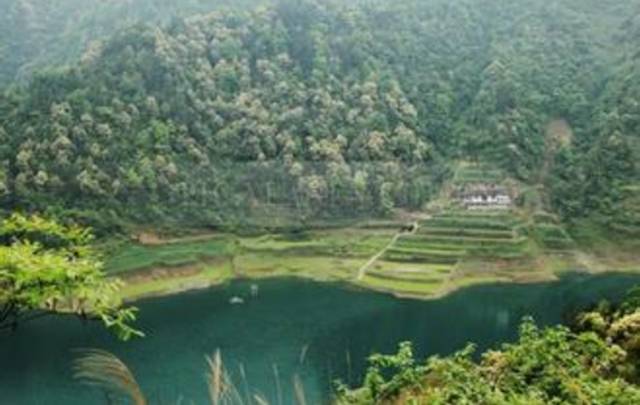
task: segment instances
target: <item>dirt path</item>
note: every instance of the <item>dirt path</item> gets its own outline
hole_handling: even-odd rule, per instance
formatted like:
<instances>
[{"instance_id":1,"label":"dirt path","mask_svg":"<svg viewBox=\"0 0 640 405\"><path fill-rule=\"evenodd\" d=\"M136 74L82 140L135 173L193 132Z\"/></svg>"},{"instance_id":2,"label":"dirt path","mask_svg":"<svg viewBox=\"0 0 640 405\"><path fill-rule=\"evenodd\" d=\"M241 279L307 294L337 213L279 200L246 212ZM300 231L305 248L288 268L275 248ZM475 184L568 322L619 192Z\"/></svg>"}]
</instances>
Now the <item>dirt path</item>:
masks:
<instances>
[{"instance_id":1,"label":"dirt path","mask_svg":"<svg viewBox=\"0 0 640 405\"><path fill-rule=\"evenodd\" d=\"M386 246L379 252L375 255L364 265L359 269L357 279L359 281L363 279L366 273L366 270L381 257L385 252L391 248L403 233L404 232L396 233L390 242L387 246Z\"/></svg>"},{"instance_id":2,"label":"dirt path","mask_svg":"<svg viewBox=\"0 0 640 405\"><path fill-rule=\"evenodd\" d=\"M402 231L395 234L389 244L376 254L366 263L359 269L357 277L358 282L362 280L366 274L367 269L372 265L390 249L397 241L401 236L408 234L412 234L418 231L419 226L419 222L417 220L414 224L414 228L412 232L408 232Z\"/></svg>"}]
</instances>

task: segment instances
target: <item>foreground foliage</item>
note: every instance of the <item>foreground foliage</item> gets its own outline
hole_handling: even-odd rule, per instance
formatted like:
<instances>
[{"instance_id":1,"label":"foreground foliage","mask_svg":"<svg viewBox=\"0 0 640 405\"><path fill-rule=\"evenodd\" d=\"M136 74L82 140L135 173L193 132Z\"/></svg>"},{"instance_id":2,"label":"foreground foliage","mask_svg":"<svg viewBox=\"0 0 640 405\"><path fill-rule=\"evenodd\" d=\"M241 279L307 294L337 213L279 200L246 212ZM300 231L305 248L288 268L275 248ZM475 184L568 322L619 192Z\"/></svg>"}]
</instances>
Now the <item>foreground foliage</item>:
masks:
<instances>
[{"instance_id":1,"label":"foreground foliage","mask_svg":"<svg viewBox=\"0 0 640 405\"><path fill-rule=\"evenodd\" d=\"M370 357L370 365L360 389L352 390L341 384L337 385L335 403L342 405L397 404L541 405L552 404L640 404L640 371L637 367L640 356L640 288L632 289L621 304L614 306L607 302L600 303L593 310L576 315L570 327L560 326L539 328L531 318L525 318L520 326L518 339L497 349L478 354L472 344L460 351L445 357L433 356L423 362L415 359L411 343L401 343L398 353L391 355L376 354ZM135 377L125 364L111 354L98 350L84 351L74 364L75 376L82 382L102 388L111 400L126 398L136 404L146 404L147 400ZM215 355L207 358L209 369L206 380L209 386L209 397L212 404L247 404L268 405L270 401L260 395L251 395L248 389L240 390L224 365L219 350ZM294 375L290 387L294 393L293 404L306 404L305 392L298 375Z\"/></svg>"},{"instance_id":2,"label":"foreground foliage","mask_svg":"<svg viewBox=\"0 0 640 405\"><path fill-rule=\"evenodd\" d=\"M129 325L135 320L135 310L131 308L121 308L117 293L120 285L117 281L107 280L102 270L102 264L98 261L89 244L93 238L89 230L73 226L67 226L35 216L29 218L15 214L0 223L0 330L14 329L23 323L44 316L60 313L77 315L84 319L99 318L108 328L113 329L123 340L141 334Z\"/></svg>"},{"instance_id":3,"label":"foreground foliage","mask_svg":"<svg viewBox=\"0 0 640 405\"><path fill-rule=\"evenodd\" d=\"M100 350L86 350L74 362L74 377L85 384L100 388L103 390L109 403L119 403L123 401L137 405L145 405L149 403L135 377L126 364L110 353ZM208 368L206 375L206 382L208 386L209 400L211 405L269 405L270 403L263 395L259 394L250 395L248 391L241 393L223 362L220 350L216 350L215 355L206 357ZM293 387L297 405L306 405L305 394L298 375L293 377ZM282 403L281 399L278 403Z\"/></svg>"},{"instance_id":4,"label":"foreground foliage","mask_svg":"<svg viewBox=\"0 0 640 405\"><path fill-rule=\"evenodd\" d=\"M521 325L518 342L503 345L499 350L489 350L478 357L473 345L448 357L431 357L424 364L415 360L409 343L402 344L396 355L375 355L370 358L371 365L360 390L351 391L344 387L339 388L339 403L346 404L521 404L629 404L640 402L640 389L637 362L640 351L640 305L638 289L630 293L622 305L616 308L604 303L595 310L578 316L574 328L559 326L543 329L537 327L532 319L525 319Z\"/></svg>"}]
</instances>

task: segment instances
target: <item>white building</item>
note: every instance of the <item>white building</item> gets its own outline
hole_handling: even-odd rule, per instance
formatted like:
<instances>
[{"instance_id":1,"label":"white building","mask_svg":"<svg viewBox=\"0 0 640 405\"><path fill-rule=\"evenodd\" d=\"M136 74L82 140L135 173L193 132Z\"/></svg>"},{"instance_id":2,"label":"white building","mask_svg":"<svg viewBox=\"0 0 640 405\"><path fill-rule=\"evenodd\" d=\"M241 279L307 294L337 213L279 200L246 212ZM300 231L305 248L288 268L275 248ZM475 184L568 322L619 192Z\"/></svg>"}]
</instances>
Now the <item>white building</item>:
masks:
<instances>
[{"instance_id":1,"label":"white building","mask_svg":"<svg viewBox=\"0 0 640 405\"><path fill-rule=\"evenodd\" d=\"M458 200L462 202L465 207L472 210L477 209L506 209L510 208L513 202L510 193L503 187L494 185L478 184L471 184L458 191L457 196Z\"/></svg>"}]
</instances>

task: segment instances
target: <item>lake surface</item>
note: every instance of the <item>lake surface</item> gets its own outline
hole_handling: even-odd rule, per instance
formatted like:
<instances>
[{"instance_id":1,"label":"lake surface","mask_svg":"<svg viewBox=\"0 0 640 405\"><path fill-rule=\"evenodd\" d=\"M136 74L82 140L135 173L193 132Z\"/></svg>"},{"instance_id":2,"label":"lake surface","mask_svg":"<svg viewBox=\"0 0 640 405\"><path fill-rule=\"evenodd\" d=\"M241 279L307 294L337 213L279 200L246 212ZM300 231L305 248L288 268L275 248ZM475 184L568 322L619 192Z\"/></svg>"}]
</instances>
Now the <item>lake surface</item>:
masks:
<instances>
[{"instance_id":1,"label":"lake surface","mask_svg":"<svg viewBox=\"0 0 640 405\"><path fill-rule=\"evenodd\" d=\"M250 298L250 282L235 282L223 287L138 302L141 311L138 326L147 334L146 338L126 343L119 342L95 323L83 323L75 319L48 318L22 327L12 335L0 335L0 403L15 405L85 405L106 403L104 394L96 388L81 385L72 378L71 364L77 348L98 348L108 350L123 359L135 373L151 403L207 404L206 357L220 348L226 365L236 377L241 392L260 393L276 405L280 396L284 405L292 403L292 377L297 374L301 377L309 404L328 402L332 380L337 379L357 385L365 370L365 358L372 352L394 352L399 342L412 340L419 355L448 354L463 347L469 341L477 342L481 350L514 339L520 319L529 313L541 324L555 324L563 321L574 312L600 299L618 297L635 283L640 283L640 277L627 275L582 276L574 275L557 282L525 285L495 285L472 287L434 301L400 300L387 295L350 289L341 285L316 283L297 279L261 280L258 297ZM229 301L232 296L245 296L245 304L231 305ZM241 364L247 379L239 379Z\"/></svg>"}]
</instances>

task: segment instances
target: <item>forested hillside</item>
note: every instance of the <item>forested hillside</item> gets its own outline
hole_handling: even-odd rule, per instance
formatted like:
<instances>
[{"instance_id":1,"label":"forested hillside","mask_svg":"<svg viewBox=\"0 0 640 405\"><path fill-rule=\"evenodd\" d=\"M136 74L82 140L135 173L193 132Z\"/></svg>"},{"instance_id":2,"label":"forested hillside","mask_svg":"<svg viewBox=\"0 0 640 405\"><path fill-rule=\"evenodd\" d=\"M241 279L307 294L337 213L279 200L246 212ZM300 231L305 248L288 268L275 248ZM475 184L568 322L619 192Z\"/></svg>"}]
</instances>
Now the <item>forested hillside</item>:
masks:
<instances>
[{"instance_id":1,"label":"forested hillside","mask_svg":"<svg viewBox=\"0 0 640 405\"><path fill-rule=\"evenodd\" d=\"M259 212L303 218L389 214L394 207L419 208L435 194L456 159L476 160L497 166L524 183L544 185L544 203L570 221L599 214L606 226L626 232L637 232L640 113L640 23L638 2L587 2L579 0L517 2L500 0L483 1L422 1L349 3L341 2L281 1L267 8L218 12L174 20L163 26L140 25L123 30L98 45L88 47L78 61L67 68L40 72L25 86L10 88L0 98L0 187L3 208L69 213L95 224L114 223L116 217L141 222L170 218L218 224L237 222ZM38 34L25 23L25 39ZM558 121L565 131L553 131Z\"/></svg>"},{"instance_id":2,"label":"forested hillside","mask_svg":"<svg viewBox=\"0 0 640 405\"><path fill-rule=\"evenodd\" d=\"M97 47L103 39L119 30L138 23L168 23L172 18L232 7L238 8L261 3L261 0L182 0L178 2L163 0L1 0L0 6L0 86L9 84L15 80L22 82L27 81L33 72L47 67L64 63L74 63L82 54L87 47Z\"/></svg>"},{"instance_id":3,"label":"forested hillside","mask_svg":"<svg viewBox=\"0 0 640 405\"><path fill-rule=\"evenodd\" d=\"M639 14L640 6L636 3L629 11L630 18L625 20L615 37L619 53L614 53L609 59L608 74L598 94L589 116L581 120L585 128L584 133L577 137L574 147L559 150L553 174L547 183L552 195L554 207L566 218L593 216L603 217L599 220L620 232L638 234L640 227L640 188L640 166L638 162L640 155L640 46L640 21Z\"/></svg>"}]
</instances>

